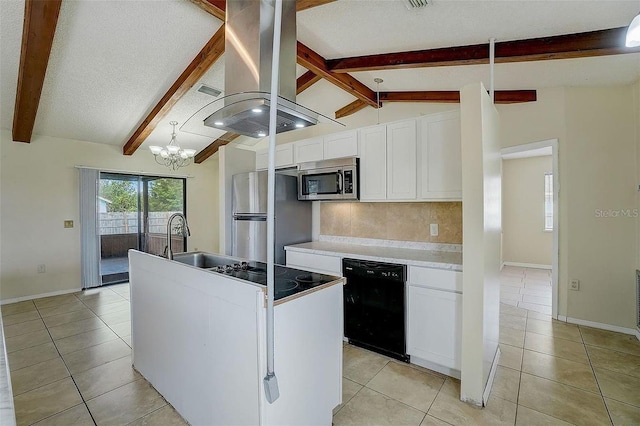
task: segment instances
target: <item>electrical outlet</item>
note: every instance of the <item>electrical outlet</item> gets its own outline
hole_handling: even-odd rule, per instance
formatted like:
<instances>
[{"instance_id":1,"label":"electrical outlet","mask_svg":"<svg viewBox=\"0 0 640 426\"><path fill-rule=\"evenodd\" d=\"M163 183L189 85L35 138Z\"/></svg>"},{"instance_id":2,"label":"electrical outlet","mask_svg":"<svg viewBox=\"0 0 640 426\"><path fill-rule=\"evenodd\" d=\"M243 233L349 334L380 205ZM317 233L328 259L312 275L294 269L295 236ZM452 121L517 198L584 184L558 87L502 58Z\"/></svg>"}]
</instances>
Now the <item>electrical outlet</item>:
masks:
<instances>
[{"instance_id":1,"label":"electrical outlet","mask_svg":"<svg viewBox=\"0 0 640 426\"><path fill-rule=\"evenodd\" d=\"M64 223L64 228L73 228L74 226L74 221L72 220L65 220Z\"/></svg>"},{"instance_id":2,"label":"electrical outlet","mask_svg":"<svg viewBox=\"0 0 640 426\"><path fill-rule=\"evenodd\" d=\"M45 273L46 271L46 265L44 264L40 264L38 265L37 266L37 273Z\"/></svg>"},{"instance_id":3,"label":"electrical outlet","mask_svg":"<svg viewBox=\"0 0 640 426\"><path fill-rule=\"evenodd\" d=\"M439 231L438 228L438 224L430 224L430 235L433 236L438 236Z\"/></svg>"},{"instance_id":4,"label":"electrical outlet","mask_svg":"<svg viewBox=\"0 0 640 426\"><path fill-rule=\"evenodd\" d=\"M572 279L570 282L570 290L573 290L578 291L579 289L580 283L578 279Z\"/></svg>"}]
</instances>

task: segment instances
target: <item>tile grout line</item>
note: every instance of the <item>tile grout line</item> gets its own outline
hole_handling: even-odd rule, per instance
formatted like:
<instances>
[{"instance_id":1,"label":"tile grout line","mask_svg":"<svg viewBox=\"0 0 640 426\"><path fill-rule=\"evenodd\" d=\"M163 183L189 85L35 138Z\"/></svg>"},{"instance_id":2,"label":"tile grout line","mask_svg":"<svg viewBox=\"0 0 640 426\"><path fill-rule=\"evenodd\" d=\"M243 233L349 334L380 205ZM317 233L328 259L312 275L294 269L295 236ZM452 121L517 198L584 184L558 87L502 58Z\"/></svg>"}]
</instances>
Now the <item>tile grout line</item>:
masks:
<instances>
[{"instance_id":1,"label":"tile grout line","mask_svg":"<svg viewBox=\"0 0 640 426\"><path fill-rule=\"evenodd\" d=\"M601 397L611 425L614 425L614 423L608 406L606 402L605 397L603 393L594 367L591 361L589 353L586 347L580 326L578 327L582 341L583 346L589 362L589 365L593 374Z\"/></svg>"},{"instance_id":2,"label":"tile grout line","mask_svg":"<svg viewBox=\"0 0 640 426\"><path fill-rule=\"evenodd\" d=\"M516 408L514 420L514 426L517 421L518 409L520 405L519 401L519 397L522 384L522 372L524 365L524 351L525 351L524 347L526 340L526 328L528 321L529 312L527 309L527 314L525 318L525 334L523 344L521 359L519 375L518 390L516 398Z\"/></svg>"},{"instance_id":3,"label":"tile grout line","mask_svg":"<svg viewBox=\"0 0 640 426\"><path fill-rule=\"evenodd\" d=\"M49 327L43 322L46 330L49 335L58 355L62 361L66 368L70 378L77 392L81 399L82 403L85 407L91 418L94 424L97 425L97 423L88 407L84 398L71 372L67 363L60 352L49 330ZM65 411L67 410L65 409L48 417L52 417ZM36 309L39 315L41 314L36 304ZM75 295L74 293L74 297L79 300ZM74 407L70 407L66 409L73 408ZM37 421L45 420L41 419Z\"/></svg>"}]
</instances>

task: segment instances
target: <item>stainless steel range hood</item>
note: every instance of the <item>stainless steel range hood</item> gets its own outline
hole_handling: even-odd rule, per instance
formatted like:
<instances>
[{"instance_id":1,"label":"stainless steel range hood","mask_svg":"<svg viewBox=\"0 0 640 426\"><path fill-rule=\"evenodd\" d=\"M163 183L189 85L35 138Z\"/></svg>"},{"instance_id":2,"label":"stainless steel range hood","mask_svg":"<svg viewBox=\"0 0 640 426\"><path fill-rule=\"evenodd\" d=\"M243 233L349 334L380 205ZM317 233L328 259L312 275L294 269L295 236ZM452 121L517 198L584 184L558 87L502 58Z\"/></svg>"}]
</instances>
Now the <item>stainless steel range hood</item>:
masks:
<instances>
[{"instance_id":1,"label":"stainless steel range hood","mask_svg":"<svg viewBox=\"0 0 640 426\"><path fill-rule=\"evenodd\" d=\"M205 126L256 138L268 136L270 103L269 97L272 63L274 16L275 1L271 0L234 0L226 2L225 56L225 91L224 106L204 119ZM283 0L283 7L281 43L280 50L277 133L288 131L317 124L319 114L295 103L296 93L296 0Z\"/></svg>"}]
</instances>

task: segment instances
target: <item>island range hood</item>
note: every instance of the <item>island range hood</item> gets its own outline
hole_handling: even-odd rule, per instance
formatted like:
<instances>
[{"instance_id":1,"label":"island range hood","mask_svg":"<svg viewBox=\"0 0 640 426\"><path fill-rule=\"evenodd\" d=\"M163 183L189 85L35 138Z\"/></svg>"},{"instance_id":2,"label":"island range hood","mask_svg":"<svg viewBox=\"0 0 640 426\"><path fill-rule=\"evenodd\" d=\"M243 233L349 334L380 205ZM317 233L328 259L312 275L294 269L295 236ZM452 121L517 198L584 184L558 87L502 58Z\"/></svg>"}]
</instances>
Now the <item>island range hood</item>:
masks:
<instances>
[{"instance_id":1,"label":"island range hood","mask_svg":"<svg viewBox=\"0 0 640 426\"><path fill-rule=\"evenodd\" d=\"M224 105L203 120L205 126L237 134L258 138L267 136L269 132L270 92L271 77L275 2L271 0L235 0L226 2L225 55L225 90ZM277 110L277 133L303 128L317 124L320 114L295 103L296 95L296 60L297 50L296 27L296 0L283 0L282 25L279 70L279 88Z\"/></svg>"}]
</instances>

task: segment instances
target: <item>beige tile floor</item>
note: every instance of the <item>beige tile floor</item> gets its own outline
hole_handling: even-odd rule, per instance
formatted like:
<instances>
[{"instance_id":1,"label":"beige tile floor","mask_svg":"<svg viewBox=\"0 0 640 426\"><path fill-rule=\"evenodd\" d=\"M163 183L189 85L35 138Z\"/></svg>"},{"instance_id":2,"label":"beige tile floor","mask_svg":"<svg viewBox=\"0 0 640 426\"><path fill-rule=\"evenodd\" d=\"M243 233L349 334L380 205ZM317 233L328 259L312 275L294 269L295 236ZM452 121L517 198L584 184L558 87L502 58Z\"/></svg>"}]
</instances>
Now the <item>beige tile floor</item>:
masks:
<instances>
[{"instance_id":1,"label":"beige tile floor","mask_svg":"<svg viewBox=\"0 0 640 426\"><path fill-rule=\"evenodd\" d=\"M551 270L505 266L501 274L501 302L510 305L522 308L547 315L551 315L552 303Z\"/></svg>"},{"instance_id":2,"label":"beige tile floor","mask_svg":"<svg viewBox=\"0 0 640 426\"><path fill-rule=\"evenodd\" d=\"M343 405L334 410L335 425L522 425L623 425L640 424L640 343L635 337L552 321L549 315L502 303L500 345L502 353L492 393L486 408L477 409L459 401L459 381L419 367L402 363L350 345L345 345L344 356ZM18 424L59 425L185 425L184 421L146 381L130 367L130 311L127 285L119 285L86 292L2 306Z\"/></svg>"}]
</instances>

